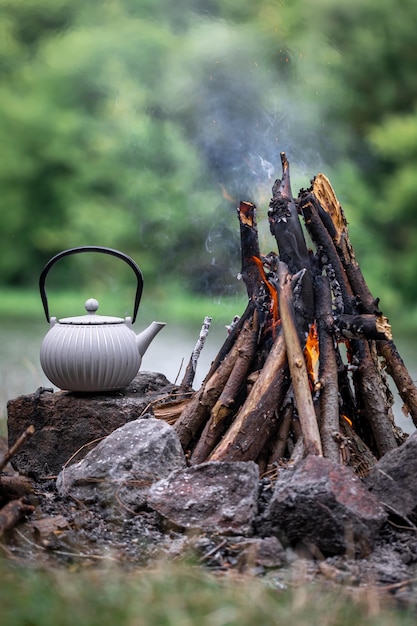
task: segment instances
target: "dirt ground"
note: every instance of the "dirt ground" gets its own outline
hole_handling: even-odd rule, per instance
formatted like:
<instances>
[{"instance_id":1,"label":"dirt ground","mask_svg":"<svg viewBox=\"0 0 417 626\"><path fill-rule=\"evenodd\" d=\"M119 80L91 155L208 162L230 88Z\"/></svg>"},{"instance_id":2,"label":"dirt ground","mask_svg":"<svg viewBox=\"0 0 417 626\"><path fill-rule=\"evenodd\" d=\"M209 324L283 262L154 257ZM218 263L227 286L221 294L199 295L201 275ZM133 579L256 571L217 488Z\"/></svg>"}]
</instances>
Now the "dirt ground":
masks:
<instances>
[{"instance_id":1,"label":"dirt ground","mask_svg":"<svg viewBox=\"0 0 417 626\"><path fill-rule=\"evenodd\" d=\"M104 510L86 506L69 498L63 498L57 493L54 479L36 484L32 501L35 506L33 514L7 533L1 540L2 551L7 558L31 567L81 568L114 565L128 569L148 566L161 559L180 559L191 557L203 567L222 575L233 573L259 577L277 589L283 589L300 581L324 583L327 587L342 586L351 593L366 593L371 590L382 596L396 606L410 605L417 608L417 532L415 527L405 527L403 521L390 518L380 531L371 554L359 559L353 554L327 558L311 553L303 546L285 546L283 552L284 557L282 563L243 558L248 538L185 531L168 526L155 512L144 510L137 514L121 510L118 518ZM261 487L261 501L265 505L271 490L264 478Z\"/></svg>"}]
</instances>

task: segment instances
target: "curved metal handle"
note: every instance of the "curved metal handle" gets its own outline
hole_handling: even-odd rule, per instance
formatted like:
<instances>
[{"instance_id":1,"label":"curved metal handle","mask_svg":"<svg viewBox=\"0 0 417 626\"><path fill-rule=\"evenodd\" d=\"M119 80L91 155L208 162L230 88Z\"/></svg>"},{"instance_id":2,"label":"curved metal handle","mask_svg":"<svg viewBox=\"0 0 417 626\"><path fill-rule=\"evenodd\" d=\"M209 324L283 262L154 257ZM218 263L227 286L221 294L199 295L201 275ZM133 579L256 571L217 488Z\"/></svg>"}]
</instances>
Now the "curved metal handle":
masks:
<instances>
[{"instance_id":1,"label":"curved metal handle","mask_svg":"<svg viewBox=\"0 0 417 626\"><path fill-rule=\"evenodd\" d=\"M50 269L57 261L66 256L83 252L98 252L114 256L119 258L126 262L133 270L137 279L137 286L132 319L132 323L135 322L142 293L143 287L143 276L139 267L133 259L127 255L115 249L98 246L83 246L66 250L59 253L49 260L42 271L39 280L39 288L45 314L48 323L50 322L49 309L47 297L45 289L45 283L46 277Z\"/></svg>"}]
</instances>

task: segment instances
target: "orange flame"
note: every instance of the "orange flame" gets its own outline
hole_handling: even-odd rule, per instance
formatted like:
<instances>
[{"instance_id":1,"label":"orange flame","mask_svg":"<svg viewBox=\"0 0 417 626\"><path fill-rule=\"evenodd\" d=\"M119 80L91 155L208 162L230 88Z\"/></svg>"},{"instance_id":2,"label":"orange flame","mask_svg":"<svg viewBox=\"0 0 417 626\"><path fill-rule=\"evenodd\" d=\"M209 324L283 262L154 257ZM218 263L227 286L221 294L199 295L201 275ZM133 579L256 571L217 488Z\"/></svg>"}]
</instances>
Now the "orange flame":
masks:
<instances>
[{"instance_id":1,"label":"orange flame","mask_svg":"<svg viewBox=\"0 0 417 626\"><path fill-rule=\"evenodd\" d=\"M310 328L306 343L304 350L304 355L309 376L309 377L312 382L314 386L317 383L316 368L319 358L319 345L317 327L315 323L313 323Z\"/></svg>"},{"instance_id":2,"label":"orange flame","mask_svg":"<svg viewBox=\"0 0 417 626\"><path fill-rule=\"evenodd\" d=\"M277 290L269 281L267 277L265 272L263 263L261 259L255 256L251 256L252 260L256 263L262 279L266 286L270 294L271 298L271 311L274 323L277 324L279 321L278 296Z\"/></svg>"}]
</instances>

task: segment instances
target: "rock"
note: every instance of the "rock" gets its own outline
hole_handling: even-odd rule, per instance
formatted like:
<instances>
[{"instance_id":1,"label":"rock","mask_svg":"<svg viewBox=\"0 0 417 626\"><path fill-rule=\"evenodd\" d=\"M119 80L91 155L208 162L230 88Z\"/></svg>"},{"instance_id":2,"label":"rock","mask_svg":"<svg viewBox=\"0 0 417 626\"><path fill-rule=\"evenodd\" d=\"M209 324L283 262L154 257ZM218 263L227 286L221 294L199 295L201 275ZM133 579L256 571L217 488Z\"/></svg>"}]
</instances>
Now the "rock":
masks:
<instances>
[{"instance_id":1,"label":"rock","mask_svg":"<svg viewBox=\"0 0 417 626\"><path fill-rule=\"evenodd\" d=\"M117 429L102 441L79 462L60 472L57 481L57 490L62 495L69 495L78 500L88 504L97 503L101 508L116 509L119 515L123 508L136 512L144 506L151 484L178 469L185 467L185 457L179 440L173 428L162 420L151 418L132 421Z\"/></svg>"},{"instance_id":2,"label":"rock","mask_svg":"<svg viewBox=\"0 0 417 626\"><path fill-rule=\"evenodd\" d=\"M367 487L380 501L417 525L417 432L415 432L399 447L384 455L371 469L365 481Z\"/></svg>"},{"instance_id":3,"label":"rock","mask_svg":"<svg viewBox=\"0 0 417 626\"><path fill-rule=\"evenodd\" d=\"M310 455L302 461L292 470L285 470L277 480L273 495L260 524L260 533L287 537L292 545L303 544L314 554L318 550L325 556L341 554L347 551L358 553L363 556L370 552L376 535L387 517L384 509L376 497L368 492L361 482L349 468L337 464L326 458Z\"/></svg>"},{"instance_id":4,"label":"rock","mask_svg":"<svg viewBox=\"0 0 417 626\"><path fill-rule=\"evenodd\" d=\"M13 458L12 466L22 474L31 476L36 479L48 475L57 475L74 454L74 461L79 460L92 448L86 445L106 436L119 427L132 420L136 420L146 409L151 401L168 393L173 387L164 375L145 371L139 373L132 383L124 390L98 395L94 394L79 394L61 391L53 393L39 391L33 394L21 396L8 402L8 433L9 445L13 444L19 436L32 423L37 431L29 438Z\"/></svg>"},{"instance_id":5,"label":"rock","mask_svg":"<svg viewBox=\"0 0 417 626\"><path fill-rule=\"evenodd\" d=\"M242 546L242 550L238 559L238 567L239 571L244 572L255 570L258 568L265 568L265 569L282 567L287 561L284 548L276 536L249 539Z\"/></svg>"},{"instance_id":6,"label":"rock","mask_svg":"<svg viewBox=\"0 0 417 626\"><path fill-rule=\"evenodd\" d=\"M216 532L226 534L247 534L252 532L252 524L257 511L257 502L259 475L259 468L253 461L248 462L209 462L173 472L166 478L152 485L149 492L148 505L177 526L196 529L206 532Z\"/></svg>"}]
</instances>

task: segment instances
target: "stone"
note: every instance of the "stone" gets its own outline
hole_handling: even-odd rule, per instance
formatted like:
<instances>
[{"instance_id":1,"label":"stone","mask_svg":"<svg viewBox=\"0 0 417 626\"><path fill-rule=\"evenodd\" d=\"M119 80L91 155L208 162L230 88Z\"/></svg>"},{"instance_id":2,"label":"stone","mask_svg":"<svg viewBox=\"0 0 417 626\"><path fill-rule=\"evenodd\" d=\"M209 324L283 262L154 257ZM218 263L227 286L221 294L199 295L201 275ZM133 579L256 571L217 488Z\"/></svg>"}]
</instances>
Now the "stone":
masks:
<instances>
[{"instance_id":1,"label":"stone","mask_svg":"<svg viewBox=\"0 0 417 626\"><path fill-rule=\"evenodd\" d=\"M269 569L282 567L287 561L285 551L280 541L274 536L259 538L258 537L249 539L242 546L242 550L238 559L238 569L242 572L255 571L259 568Z\"/></svg>"},{"instance_id":2,"label":"stone","mask_svg":"<svg viewBox=\"0 0 417 626\"><path fill-rule=\"evenodd\" d=\"M148 505L176 526L187 529L196 529L206 532L217 532L223 534L251 534L253 521L257 511L257 503L259 476L259 469L256 463L250 462L208 462L171 473L168 477L157 482L149 490Z\"/></svg>"},{"instance_id":3,"label":"stone","mask_svg":"<svg viewBox=\"0 0 417 626\"><path fill-rule=\"evenodd\" d=\"M311 554L319 553L328 556L349 552L364 556L371 551L376 535L387 518L386 512L377 498L367 490L358 477L348 468L323 457L310 455L304 459L292 470L284 470L278 478L271 500L260 523L259 530L262 534L284 537L294 546L305 546Z\"/></svg>"},{"instance_id":4,"label":"stone","mask_svg":"<svg viewBox=\"0 0 417 626\"><path fill-rule=\"evenodd\" d=\"M12 464L15 470L36 479L50 475L57 475L65 464L80 460L100 438L105 437L119 427L132 420L136 420L147 408L153 400L167 394L173 387L163 374L143 371L139 373L132 383L123 390L101 394L78 394L70 392L60 391L53 393L39 390L33 394L21 396L8 402L8 435L9 445L13 444L19 436L32 423L35 427L35 434L29 438L14 456Z\"/></svg>"},{"instance_id":5,"label":"stone","mask_svg":"<svg viewBox=\"0 0 417 626\"><path fill-rule=\"evenodd\" d=\"M102 509L116 510L119 516L123 510L135 513L144 507L150 486L156 481L185 466L185 457L179 440L173 428L164 421L150 417L131 421L117 429L104 439L80 461L62 470L57 479L57 490L63 496L69 495L73 498L86 504L96 504Z\"/></svg>"},{"instance_id":6,"label":"stone","mask_svg":"<svg viewBox=\"0 0 417 626\"><path fill-rule=\"evenodd\" d=\"M365 479L365 483L369 490L388 507L417 526L417 432L415 432L399 447L387 453L373 466Z\"/></svg>"}]
</instances>

